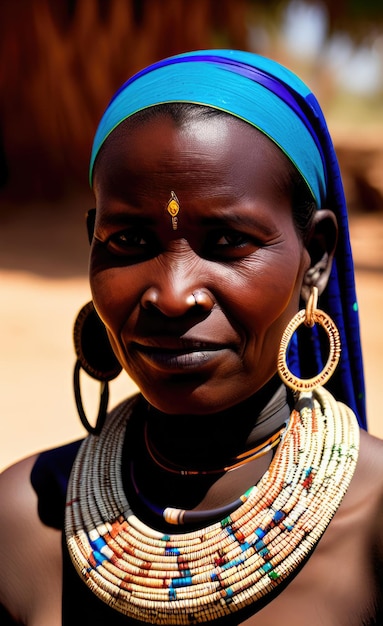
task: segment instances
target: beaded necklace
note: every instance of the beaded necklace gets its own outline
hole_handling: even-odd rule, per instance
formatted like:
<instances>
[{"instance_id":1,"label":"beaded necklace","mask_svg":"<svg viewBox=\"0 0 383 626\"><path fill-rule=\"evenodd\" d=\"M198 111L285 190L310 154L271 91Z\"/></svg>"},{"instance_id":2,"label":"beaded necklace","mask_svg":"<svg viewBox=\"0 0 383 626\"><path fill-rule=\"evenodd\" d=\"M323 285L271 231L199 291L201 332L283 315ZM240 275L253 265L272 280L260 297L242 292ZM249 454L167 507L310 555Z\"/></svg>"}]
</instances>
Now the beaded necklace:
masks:
<instances>
[{"instance_id":1,"label":"beaded necklace","mask_svg":"<svg viewBox=\"0 0 383 626\"><path fill-rule=\"evenodd\" d=\"M123 489L121 472L123 447L126 425L135 404L134 400L119 407L112 415L99 437L91 435L84 441L76 458L69 483L65 528L68 549L77 572L98 597L128 617L151 624L189 624L207 622L230 614L250 605L254 605L286 579L304 562L323 534L340 504L354 473L359 449L359 430L355 416L345 405L337 403L327 391L319 387L314 393L301 393L281 442L267 471L257 484L247 493L243 502L221 521L189 532L166 534L151 528L139 520L132 512Z\"/></svg>"}]
</instances>

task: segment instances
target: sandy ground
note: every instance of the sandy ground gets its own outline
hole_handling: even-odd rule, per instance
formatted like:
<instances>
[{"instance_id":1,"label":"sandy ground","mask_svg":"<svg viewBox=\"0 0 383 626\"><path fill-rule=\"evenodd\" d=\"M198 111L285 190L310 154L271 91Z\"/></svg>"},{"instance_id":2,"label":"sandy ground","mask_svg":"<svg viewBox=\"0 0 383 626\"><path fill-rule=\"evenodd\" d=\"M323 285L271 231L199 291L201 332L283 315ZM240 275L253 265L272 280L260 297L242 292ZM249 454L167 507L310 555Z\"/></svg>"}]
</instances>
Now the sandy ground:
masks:
<instances>
[{"instance_id":1,"label":"sandy ground","mask_svg":"<svg viewBox=\"0 0 383 626\"><path fill-rule=\"evenodd\" d=\"M0 469L29 454L83 436L85 432L78 419L73 398L72 379L74 356L72 345L72 327L77 311L90 298L87 280L87 246L83 217L84 213L91 205L91 198L85 194L74 199L70 198L43 205L23 205L15 211L13 206L3 202L0 212L0 310L1 345L0 362L1 408ZM378 395L382 383L383 363L383 214L365 215L352 215L350 223L357 272L356 276L361 318L362 339L364 349L369 419L369 431L383 438L383 422ZM135 390L133 383L122 374L111 386L111 404ZM98 384L88 379L83 381L85 398L90 415L96 414Z\"/></svg>"}]
</instances>

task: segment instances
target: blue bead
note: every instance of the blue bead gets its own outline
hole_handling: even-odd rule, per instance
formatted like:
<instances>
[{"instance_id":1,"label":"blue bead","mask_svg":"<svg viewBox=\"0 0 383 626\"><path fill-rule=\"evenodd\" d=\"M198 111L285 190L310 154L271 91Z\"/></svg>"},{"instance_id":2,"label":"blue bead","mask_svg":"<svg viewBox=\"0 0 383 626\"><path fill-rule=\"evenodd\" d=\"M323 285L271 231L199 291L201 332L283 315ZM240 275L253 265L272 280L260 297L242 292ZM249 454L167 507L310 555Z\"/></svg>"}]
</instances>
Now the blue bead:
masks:
<instances>
[{"instance_id":1,"label":"blue bead","mask_svg":"<svg viewBox=\"0 0 383 626\"><path fill-rule=\"evenodd\" d=\"M97 551L93 551L93 556L96 562L97 567L98 566L102 564L106 559L101 553Z\"/></svg>"},{"instance_id":2,"label":"blue bead","mask_svg":"<svg viewBox=\"0 0 383 626\"><path fill-rule=\"evenodd\" d=\"M171 586L172 588L183 587L188 586L192 584L192 578L190 577L186 577L182 578L173 578L171 582Z\"/></svg>"},{"instance_id":3,"label":"blue bead","mask_svg":"<svg viewBox=\"0 0 383 626\"><path fill-rule=\"evenodd\" d=\"M272 570L272 565L269 563L265 563L262 567L263 571L267 573L271 571L269 570Z\"/></svg>"},{"instance_id":4,"label":"blue bead","mask_svg":"<svg viewBox=\"0 0 383 626\"><path fill-rule=\"evenodd\" d=\"M107 545L104 539L100 537L98 539L94 540L89 540L90 544L93 549L93 550L100 551Z\"/></svg>"},{"instance_id":5,"label":"blue bead","mask_svg":"<svg viewBox=\"0 0 383 626\"><path fill-rule=\"evenodd\" d=\"M276 522L278 522L284 519L285 515L286 514L282 511L279 510L275 512L273 519Z\"/></svg>"},{"instance_id":6,"label":"blue bead","mask_svg":"<svg viewBox=\"0 0 383 626\"><path fill-rule=\"evenodd\" d=\"M167 547L165 550L165 555L168 556L179 556L180 554L180 553L179 549L175 548L173 548Z\"/></svg>"},{"instance_id":7,"label":"blue bead","mask_svg":"<svg viewBox=\"0 0 383 626\"><path fill-rule=\"evenodd\" d=\"M245 560L244 558L240 558L238 557L221 566L223 570L225 570L231 568L231 567L241 565Z\"/></svg>"},{"instance_id":8,"label":"blue bead","mask_svg":"<svg viewBox=\"0 0 383 626\"><path fill-rule=\"evenodd\" d=\"M264 530L259 527L255 530L255 533L259 539L263 539L263 538L265 535L266 534Z\"/></svg>"}]
</instances>

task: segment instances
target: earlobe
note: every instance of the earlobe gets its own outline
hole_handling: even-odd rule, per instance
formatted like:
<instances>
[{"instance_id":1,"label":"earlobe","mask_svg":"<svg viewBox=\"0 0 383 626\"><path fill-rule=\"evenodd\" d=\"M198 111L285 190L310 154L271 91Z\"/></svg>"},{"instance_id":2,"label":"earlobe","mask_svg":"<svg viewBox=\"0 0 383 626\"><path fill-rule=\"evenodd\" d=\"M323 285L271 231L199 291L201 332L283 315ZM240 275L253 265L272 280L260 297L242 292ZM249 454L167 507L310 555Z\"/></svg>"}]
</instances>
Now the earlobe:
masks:
<instances>
[{"instance_id":1,"label":"earlobe","mask_svg":"<svg viewBox=\"0 0 383 626\"><path fill-rule=\"evenodd\" d=\"M88 238L89 244L91 244L93 239L95 224L96 213L96 209L92 208L87 212L86 217L86 222Z\"/></svg>"},{"instance_id":2,"label":"earlobe","mask_svg":"<svg viewBox=\"0 0 383 626\"><path fill-rule=\"evenodd\" d=\"M303 299L307 302L310 293L313 286L318 288L319 295L323 292L327 284L330 274L337 241L338 227L335 215L331 210L323 209L316 212L314 217L311 231L306 246L311 258L311 264L304 277L301 293Z\"/></svg>"}]
</instances>

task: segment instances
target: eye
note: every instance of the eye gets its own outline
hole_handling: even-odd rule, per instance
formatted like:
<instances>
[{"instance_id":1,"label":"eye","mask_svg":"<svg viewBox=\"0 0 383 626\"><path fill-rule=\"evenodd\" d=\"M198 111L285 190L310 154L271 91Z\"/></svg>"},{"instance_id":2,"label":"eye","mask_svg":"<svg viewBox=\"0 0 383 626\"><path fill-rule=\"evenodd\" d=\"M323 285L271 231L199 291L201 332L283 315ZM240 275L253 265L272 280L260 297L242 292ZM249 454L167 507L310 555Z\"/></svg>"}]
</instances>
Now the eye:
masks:
<instances>
[{"instance_id":1,"label":"eye","mask_svg":"<svg viewBox=\"0 0 383 626\"><path fill-rule=\"evenodd\" d=\"M249 241L249 237L242 233L234 231L228 231L230 232L223 233L217 240L215 244L218 247L232 246L233 247L240 247L246 245Z\"/></svg>"},{"instance_id":2,"label":"eye","mask_svg":"<svg viewBox=\"0 0 383 626\"><path fill-rule=\"evenodd\" d=\"M106 240L105 245L108 251L117 256L128 257L142 257L153 256L155 247L154 242L154 238L149 233L145 233L142 229L131 228L116 233L112 235Z\"/></svg>"},{"instance_id":3,"label":"eye","mask_svg":"<svg viewBox=\"0 0 383 626\"><path fill-rule=\"evenodd\" d=\"M262 245L262 244L250 235L240 231L228 229L229 230L221 230L210 233L205 244L205 255L210 258L235 259L244 257L249 255Z\"/></svg>"}]
</instances>

